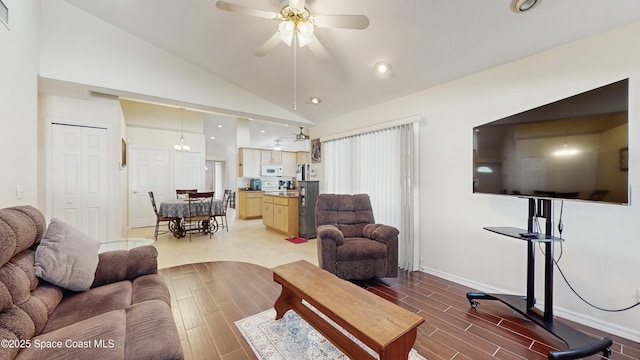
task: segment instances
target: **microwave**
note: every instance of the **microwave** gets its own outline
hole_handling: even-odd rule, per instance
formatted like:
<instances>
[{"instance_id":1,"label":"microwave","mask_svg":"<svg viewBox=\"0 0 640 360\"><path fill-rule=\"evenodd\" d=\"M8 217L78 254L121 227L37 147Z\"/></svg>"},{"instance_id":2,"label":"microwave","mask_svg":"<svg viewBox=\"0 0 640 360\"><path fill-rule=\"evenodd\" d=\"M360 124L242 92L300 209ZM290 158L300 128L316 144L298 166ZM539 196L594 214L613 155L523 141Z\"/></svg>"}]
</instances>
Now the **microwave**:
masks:
<instances>
[{"instance_id":1,"label":"microwave","mask_svg":"<svg viewBox=\"0 0 640 360\"><path fill-rule=\"evenodd\" d=\"M261 176L282 176L283 172L282 165L274 164L262 164L261 171Z\"/></svg>"}]
</instances>

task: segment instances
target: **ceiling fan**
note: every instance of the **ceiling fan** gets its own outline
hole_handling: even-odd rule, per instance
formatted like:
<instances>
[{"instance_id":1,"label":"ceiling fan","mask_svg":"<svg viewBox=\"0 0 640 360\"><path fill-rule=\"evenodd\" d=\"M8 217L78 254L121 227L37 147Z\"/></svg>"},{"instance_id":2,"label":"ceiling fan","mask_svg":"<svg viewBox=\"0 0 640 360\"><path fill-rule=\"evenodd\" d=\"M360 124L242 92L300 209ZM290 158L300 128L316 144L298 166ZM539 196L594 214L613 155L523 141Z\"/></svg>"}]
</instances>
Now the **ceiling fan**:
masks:
<instances>
[{"instance_id":1,"label":"ceiling fan","mask_svg":"<svg viewBox=\"0 0 640 360\"><path fill-rule=\"evenodd\" d=\"M276 139L272 145L267 145L266 148L269 149L275 150L277 151L286 150L287 148L281 144L281 140L280 139Z\"/></svg>"},{"instance_id":2,"label":"ceiling fan","mask_svg":"<svg viewBox=\"0 0 640 360\"><path fill-rule=\"evenodd\" d=\"M300 126L300 132L296 134L294 134L295 136L295 141L302 141L307 140L309 139L309 135L304 133L304 127Z\"/></svg>"},{"instance_id":3,"label":"ceiling fan","mask_svg":"<svg viewBox=\"0 0 640 360\"><path fill-rule=\"evenodd\" d=\"M315 27L324 28L365 29L369 26L369 19L363 15L314 15L305 6L305 0L289 0L278 12L257 9L234 4L224 1L217 1L216 5L219 9L256 17L279 21L278 31L270 38L255 52L256 56L264 56L281 41L290 46L297 41L299 47L308 46L311 52L323 62L327 62L330 58L327 51L314 34Z\"/></svg>"}]
</instances>

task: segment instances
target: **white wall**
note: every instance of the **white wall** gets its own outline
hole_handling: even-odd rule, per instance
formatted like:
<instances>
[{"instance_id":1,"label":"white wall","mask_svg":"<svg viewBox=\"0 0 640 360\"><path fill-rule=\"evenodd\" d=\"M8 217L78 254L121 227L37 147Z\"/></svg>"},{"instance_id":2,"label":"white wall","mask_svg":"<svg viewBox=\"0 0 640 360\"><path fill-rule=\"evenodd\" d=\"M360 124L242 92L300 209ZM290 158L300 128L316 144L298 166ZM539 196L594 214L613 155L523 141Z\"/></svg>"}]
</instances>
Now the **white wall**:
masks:
<instances>
[{"instance_id":1,"label":"white wall","mask_svg":"<svg viewBox=\"0 0 640 360\"><path fill-rule=\"evenodd\" d=\"M217 77L161 49L127 33L63 1L57 0L42 1L41 76L45 78L87 85L141 97L156 99L167 99L199 106L207 110L264 120L283 119L305 122L300 117Z\"/></svg>"},{"instance_id":2,"label":"white wall","mask_svg":"<svg viewBox=\"0 0 640 360\"><path fill-rule=\"evenodd\" d=\"M0 42L2 49L0 60L0 126L3 130L3 139L0 143L0 168L2 172L0 179L0 207L28 204L41 208L42 204L38 202L39 181L37 169L38 159L37 102L37 87L39 27L39 0L4 0L9 9L10 23L10 30L0 23ZM24 197L17 200L16 185L23 185Z\"/></svg>"},{"instance_id":3,"label":"white wall","mask_svg":"<svg viewBox=\"0 0 640 360\"><path fill-rule=\"evenodd\" d=\"M630 132L629 159L640 158L640 82L640 23L637 24L558 48L405 97L337 118L312 128L312 138L321 137L415 114L422 114L421 137L421 246L420 261L423 269L484 290L497 290L525 294L526 250L524 242L483 231L484 226L503 226L526 227L527 202L522 199L472 193L472 127L629 77L630 81ZM560 265L572 284L585 298L604 307L620 308L636 302L636 289L640 287L640 273L637 265L640 259L640 245L635 226L640 218L640 199L637 190L632 196L632 206L569 202L564 203L564 253ZM620 313L606 313L587 306L571 293L556 271L554 302L556 314L638 341L640 337L640 312L636 309ZM640 172L635 169L631 160L630 185L640 188ZM538 271L537 288L538 303L544 300L542 271ZM559 212L559 201L555 205L556 219ZM544 269L539 262L538 270Z\"/></svg>"},{"instance_id":4,"label":"white wall","mask_svg":"<svg viewBox=\"0 0 640 360\"><path fill-rule=\"evenodd\" d=\"M180 137L184 136L185 144L190 145L192 152L198 152L202 154L202 167L204 168L206 150L203 132L203 113L171 107L122 100L120 101L127 128L127 136L128 144L153 147L164 147L172 149L174 144L178 144ZM181 124L184 119L184 125Z\"/></svg>"}]
</instances>

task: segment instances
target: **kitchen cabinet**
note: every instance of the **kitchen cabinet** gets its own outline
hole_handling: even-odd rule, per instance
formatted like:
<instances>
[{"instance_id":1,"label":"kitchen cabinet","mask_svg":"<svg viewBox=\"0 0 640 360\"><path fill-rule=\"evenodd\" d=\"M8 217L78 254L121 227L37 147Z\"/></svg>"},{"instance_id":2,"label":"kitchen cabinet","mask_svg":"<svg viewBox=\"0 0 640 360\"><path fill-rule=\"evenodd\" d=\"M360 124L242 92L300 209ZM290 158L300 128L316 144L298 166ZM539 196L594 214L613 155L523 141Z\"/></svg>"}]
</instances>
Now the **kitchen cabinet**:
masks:
<instances>
[{"instance_id":1,"label":"kitchen cabinet","mask_svg":"<svg viewBox=\"0 0 640 360\"><path fill-rule=\"evenodd\" d=\"M256 219L262 217L263 202L262 200L263 192L259 191L238 191L238 201L237 205L239 218L244 220L249 219Z\"/></svg>"},{"instance_id":2,"label":"kitchen cabinet","mask_svg":"<svg viewBox=\"0 0 640 360\"><path fill-rule=\"evenodd\" d=\"M261 160L262 164L282 164L282 151L268 150L261 150Z\"/></svg>"},{"instance_id":3,"label":"kitchen cabinet","mask_svg":"<svg viewBox=\"0 0 640 360\"><path fill-rule=\"evenodd\" d=\"M306 151L300 151L296 152L296 163L307 163L307 164L311 162L310 152Z\"/></svg>"},{"instance_id":4,"label":"kitchen cabinet","mask_svg":"<svg viewBox=\"0 0 640 360\"><path fill-rule=\"evenodd\" d=\"M298 236L298 196L282 196L265 194L263 197L263 224L270 230L276 231L286 235L287 236Z\"/></svg>"},{"instance_id":5,"label":"kitchen cabinet","mask_svg":"<svg viewBox=\"0 0 640 360\"><path fill-rule=\"evenodd\" d=\"M262 150L258 149L246 148L238 148L238 177L260 177L261 169L261 156Z\"/></svg>"},{"instance_id":6,"label":"kitchen cabinet","mask_svg":"<svg viewBox=\"0 0 640 360\"><path fill-rule=\"evenodd\" d=\"M292 152L282 152L281 155L283 171L283 177L296 177L296 170L297 158L296 153Z\"/></svg>"},{"instance_id":7,"label":"kitchen cabinet","mask_svg":"<svg viewBox=\"0 0 640 360\"><path fill-rule=\"evenodd\" d=\"M262 214L263 224L268 228L273 227L274 221L274 210L273 197L271 196L263 196L263 203Z\"/></svg>"}]
</instances>

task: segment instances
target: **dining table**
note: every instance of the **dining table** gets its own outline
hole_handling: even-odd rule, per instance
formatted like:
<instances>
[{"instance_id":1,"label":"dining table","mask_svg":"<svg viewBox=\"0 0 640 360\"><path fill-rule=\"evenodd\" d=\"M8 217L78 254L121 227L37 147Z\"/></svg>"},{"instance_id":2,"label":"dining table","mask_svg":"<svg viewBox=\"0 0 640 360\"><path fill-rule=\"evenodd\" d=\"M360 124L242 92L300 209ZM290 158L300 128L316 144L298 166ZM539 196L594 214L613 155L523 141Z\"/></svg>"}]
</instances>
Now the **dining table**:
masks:
<instances>
[{"instance_id":1,"label":"dining table","mask_svg":"<svg viewBox=\"0 0 640 360\"><path fill-rule=\"evenodd\" d=\"M189 216L189 207L190 205L195 207L195 214L202 215L207 211L208 204L198 202L191 205L189 199L176 199L174 200L166 200L161 202L158 211L159 215L165 217L173 218L168 225L170 230L176 238L180 238L186 236L186 231L183 219ZM223 212L223 203L222 199L215 199L214 197L211 209L212 222L208 224L203 224L203 230L208 231L215 232L218 228L217 220L213 216Z\"/></svg>"}]
</instances>

